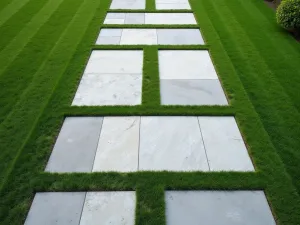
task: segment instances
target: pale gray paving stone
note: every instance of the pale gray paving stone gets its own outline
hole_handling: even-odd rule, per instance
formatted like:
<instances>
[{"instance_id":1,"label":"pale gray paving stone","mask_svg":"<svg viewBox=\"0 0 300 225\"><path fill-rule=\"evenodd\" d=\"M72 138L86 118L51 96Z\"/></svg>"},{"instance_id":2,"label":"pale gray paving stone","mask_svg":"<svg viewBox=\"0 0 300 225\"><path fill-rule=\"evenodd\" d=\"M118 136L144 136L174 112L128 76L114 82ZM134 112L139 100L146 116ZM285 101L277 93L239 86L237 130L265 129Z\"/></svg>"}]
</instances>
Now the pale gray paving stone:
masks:
<instances>
[{"instance_id":1,"label":"pale gray paving stone","mask_svg":"<svg viewBox=\"0 0 300 225\"><path fill-rule=\"evenodd\" d=\"M125 19L108 19L106 18L104 22L104 24L125 24ZM99 42L101 42L101 40L105 37L101 37L99 40ZM113 37L108 37L111 38ZM97 43L100 44L101 44L101 43Z\"/></svg>"},{"instance_id":2,"label":"pale gray paving stone","mask_svg":"<svg viewBox=\"0 0 300 225\"><path fill-rule=\"evenodd\" d=\"M145 9L146 5L146 0L112 0L112 2L110 8L111 9Z\"/></svg>"},{"instance_id":3,"label":"pale gray paving stone","mask_svg":"<svg viewBox=\"0 0 300 225\"><path fill-rule=\"evenodd\" d=\"M121 37L99 37L97 41L97 44L100 45L119 45L120 43Z\"/></svg>"},{"instance_id":4,"label":"pale gray paving stone","mask_svg":"<svg viewBox=\"0 0 300 225\"><path fill-rule=\"evenodd\" d=\"M200 224L211 225L277 225L276 224L264 193L263 191L166 191L165 195L166 209L167 225L198 225Z\"/></svg>"},{"instance_id":5,"label":"pale gray paving stone","mask_svg":"<svg viewBox=\"0 0 300 225\"><path fill-rule=\"evenodd\" d=\"M158 3L162 4L160 3L165 4L178 4L189 3L189 1L187 0L155 0L156 3Z\"/></svg>"},{"instance_id":6,"label":"pale gray paving stone","mask_svg":"<svg viewBox=\"0 0 300 225\"><path fill-rule=\"evenodd\" d=\"M127 13L107 13L106 19L124 19L125 21L125 14Z\"/></svg>"},{"instance_id":7,"label":"pale gray paving stone","mask_svg":"<svg viewBox=\"0 0 300 225\"><path fill-rule=\"evenodd\" d=\"M24 225L78 225L79 223L83 205L85 197L86 192L45 192L43 193L36 193L26 220Z\"/></svg>"},{"instance_id":8,"label":"pale gray paving stone","mask_svg":"<svg viewBox=\"0 0 300 225\"><path fill-rule=\"evenodd\" d=\"M101 29L101 30L97 39L96 42L97 45L108 45L113 44L111 45L116 45L120 44L121 35L122 33L122 29L118 29L113 28L115 29Z\"/></svg>"},{"instance_id":9,"label":"pale gray paving stone","mask_svg":"<svg viewBox=\"0 0 300 225\"><path fill-rule=\"evenodd\" d=\"M142 80L142 74L102 74L98 75L92 74L84 74L82 78L77 91L74 98L72 105L81 106L89 106L112 105L137 105L141 104Z\"/></svg>"},{"instance_id":10,"label":"pale gray paving stone","mask_svg":"<svg viewBox=\"0 0 300 225\"><path fill-rule=\"evenodd\" d=\"M170 3L166 4L167 3L156 3L156 9L159 10L163 10L168 9L172 10L172 9L176 10L177 9L191 9L191 8L189 3L172 3L174 4Z\"/></svg>"},{"instance_id":11,"label":"pale gray paving stone","mask_svg":"<svg viewBox=\"0 0 300 225\"><path fill-rule=\"evenodd\" d=\"M86 198L83 209L80 225L98 225L102 224L123 225L135 225L135 211L136 199L135 192L131 191L120 191L118 192L87 192Z\"/></svg>"},{"instance_id":12,"label":"pale gray paving stone","mask_svg":"<svg viewBox=\"0 0 300 225\"><path fill-rule=\"evenodd\" d=\"M204 41L201 34L199 29L157 29L158 43L158 44L163 45L203 45Z\"/></svg>"},{"instance_id":13,"label":"pale gray paving stone","mask_svg":"<svg viewBox=\"0 0 300 225\"><path fill-rule=\"evenodd\" d=\"M145 24L145 13L126 13L125 24Z\"/></svg>"},{"instance_id":14,"label":"pale gray paving stone","mask_svg":"<svg viewBox=\"0 0 300 225\"><path fill-rule=\"evenodd\" d=\"M145 24L197 24L197 23L193 14L194 13L145 13Z\"/></svg>"},{"instance_id":15,"label":"pale gray paving stone","mask_svg":"<svg viewBox=\"0 0 300 225\"><path fill-rule=\"evenodd\" d=\"M104 28L106 29L101 29L100 32L99 37L120 37L122 33L122 29L116 28L110 28L108 29Z\"/></svg>"},{"instance_id":16,"label":"pale gray paving stone","mask_svg":"<svg viewBox=\"0 0 300 225\"><path fill-rule=\"evenodd\" d=\"M160 79L218 79L218 77L213 64L209 55L208 51L204 50L160 50L158 54L159 60L159 73Z\"/></svg>"},{"instance_id":17,"label":"pale gray paving stone","mask_svg":"<svg viewBox=\"0 0 300 225\"><path fill-rule=\"evenodd\" d=\"M140 121L140 117L105 117L104 120L100 137L97 151L93 168L93 172L104 171L133 172L138 170L139 135Z\"/></svg>"},{"instance_id":18,"label":"pale gray paving stone","mask_svg":"<svg viewBox=\"0 0 300 225\"><path fill-rule=\"evenodd\" d=\"M121 38L120 45L157 45L157 33L156 29L123 29L122 35Z\"/></svg>"},{"instance_id":19,"label":"pale gray paving stone","mask_svg":"<svg viewBox=\"0 0 300 225\"><path fill-rule=\"evenodd\" d=\"M225 117L198 117L201 130L207 155L209 164L212 171L255 171L253 166L246 147L237 125L234 117L227 116Z\"/></svg>"},{"instance_id":20,"label":"pale gray paving stone","mask_svg":"<svg viewBox=\"0 0 300 225\"><path fill-rule=\"evenodd\" d=\"M84 73L87 74L142 74L143 64L143 51L139 50L94 50L91 55L85 70Z\"/></svg>"},{"instance_id":21,"label":"pale gray paving stone","mask_svg":"<svg viewBox=\"0 0 300 225\"><path fill-rule=\"evenodd\" d=\"M98 141L100 134L102 123L103 117L67 117L64 122L51 155L46 168L46 171L53 172L91 172L93 166L94 158L96 153Z\"/></svg>"},{"instance_id":22,"label":"pale gray paving stone","mask_svg":"<svg viewBox=\"0 0 300 225\"><path fill-rule=\"evenodd\" d=\"M160 86L161 104L164 105L228 105L225 95L219 81L217 80L160 80Z\"/></svg>"},{"instance_id":23,"label":"pale gray paving stone","mask_svg":"<svg viewBox=\"0 0 300 225\"><path fill-rule=\"evenodd\" d=\"M175 171L207 171L209 170L206 157L198 122L196 117L141 117L140 138L139 166L139 170L147 170L160 171L164 170Z\"/></svg>"}]
</instances>

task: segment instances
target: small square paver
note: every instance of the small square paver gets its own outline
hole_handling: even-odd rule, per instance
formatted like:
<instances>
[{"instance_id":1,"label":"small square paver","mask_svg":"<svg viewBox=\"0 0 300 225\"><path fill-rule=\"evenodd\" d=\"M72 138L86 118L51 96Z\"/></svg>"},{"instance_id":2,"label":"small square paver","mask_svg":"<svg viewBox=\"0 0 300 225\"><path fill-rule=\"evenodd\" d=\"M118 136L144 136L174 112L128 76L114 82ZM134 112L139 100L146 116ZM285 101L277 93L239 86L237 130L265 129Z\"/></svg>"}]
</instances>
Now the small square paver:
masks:
<instances>
[{"instance_id":1,"label":"small square paver","mask_svg":"<svg viewBox=\"0 0 300 225\"><path fill-rule=\"evenodd\" d=\"M144 24L145 22L145 13L126 13L125 24Z\"/></svg>"},{"instance_id":2,"label":"small square paver","mask_svg":"<svg viewBox=\"0 0 300 225\"><path fill-rule=\"evenodd\" d=\"M97 225L101 224L130 225L135 225L135 209L136 201L135 192L129 191L125 192L87 192L86 198L83 209L81 218L80 225Z\"/></svg>"},{"instance_id":3,"label":"small square paver","mask_svg":"<svg viewBox=\"0 0 300 225\"><path fill-rule=\"evenodd\" d=\"M158 43L160 45L203 45L204 43L202 36L199 29L157 29Z\"/></svg>"},{"instance_id":4,"label":"small square paver","mask_svg":"<svg viewBox=\"0 0 300 225\"><path fill-rule=\"evenodd\" d=\"M156 29L123 29L123 30L120 43L122 45L157 45L157 34Z\"/></svg>"},{"instance_id":5,"label":"small square paver","mask_svg":"<svg viewBox=\"0 0 300 225\"><path fill-rule=\"evenodd\" d=\"M211 225L276 225L276 224L263 191L168 191L165 193L167 225L196 225L200 224Z\"/></svg>"},{"instance_id":6,"label":"small square paver","mask_svg":"<svg viewBox=\"0 0 300 225\"><path fill-rule=\"evenodd\" d=\"M100 134L102 123L103 117L67 117L64 122L51 155L46 168L46 171L53 172L91 172L93 163L97 148L98 141Z\"/></svg>"},{"instance_id":7,"label":"small square paver","mask_svg":"<svg viewBox=\"0 0 300 225\"><path fill-rule=\"evenodd\" d=\"M159 69L160 79L185 79L183 80L190 79L218 79L218 77L213 64L209 55L208 51L204 50L160 50L158 54L159 58Z\"/></svg>"},{"instance_id":8,"label":"small square paver","mask_svg":"<svg viewBox=\"0 0 300 225\"><path fill-rule=\"evenodd\" d=\"M198 123L196 117L141 117L140 138L139 167L139 170L162 171L162 170L179 171L208 171L208 166L204 148Z\"/></svg>"},{"instance_id":9,"label":"small square paver","mask_svg":"<svg viewBox=\"0 0 300 225\"><path fill-rule=\"evenodd\" d=\"M78 106L89 106L112 105L137 105L141 104L142 80L142 74L99 74L101 75L93 74L84 74L80 83L72 104Z\"/></svg>"},{"instance_id":10,"label":"small square paver","mask_svg":"<svg viewBox=\"0 0 300 225\"><path fill-rule=\"evenodd\" d=\"M137 50L96 50L92 52L92 53L84 72L86 74L141 74L143 66L143 51Z\"/></svg>"},{"instance_id":11,"label":"small square paver","mask_svg":"<svg viewBox=\"0 0 300 225\"><path fill-rule=\"evenodd\" d=\"M160 86L161 104L164 105L228 105L225 95L219 81L217 80L160 80Z\"/></svg>"},{"instance_id":12,"label":"small square paver","mask_svg":"<svg viewBox=\"0 0 300 225\"><path fill-rule=\"evenodd\" d=\"M100 138L97 151L93 168L93 172L102 171L111 171L128 172L137 171L138 167L139 136L140 121L140 117L105 117L103 124Z\"/></svg>"},{"instance_id":13,"label":"small square paver","mask_svg":"<svg viewBox=\"0 0 300 225\"><path fill-rule=\"evenodd\" d=\"M85 192L47 192L43 193L36 193L26 220L25 225L71 225L78 225L80 221L80 218L85 197Z\"/></svg>"},{"instance_id":14,"label":"small square paver","mask_svg":"<svg viewBox=\"0 0 300 225\"><path fill-rule=\"evenodd\" d=\"M246 147L237 125L234 117L228 117L198 117L200 126L207 155L210 168L213 171L255 171L253 166Z\"/></svg>"},{"instance_id":15,"label":"small square paver","mask_svg":"<svg viewBox=\"0 0 300 225\"><path fill-rule=\"evenodd\" d=\"M193 14L194 13L146 13L145 16L145 24L197 24L197 23Z\"/></svg>"},{"instance_id":16,"label":"small square paver","mask_svg":"<svg viewBox=\"0 0 300 225\"><path fill-rule=\"evenodd\" d=\"M112 0L112 2L110 8L111 9L145 9L146 4L145 1L146 0Z\"/></svg>"}]
</instances>

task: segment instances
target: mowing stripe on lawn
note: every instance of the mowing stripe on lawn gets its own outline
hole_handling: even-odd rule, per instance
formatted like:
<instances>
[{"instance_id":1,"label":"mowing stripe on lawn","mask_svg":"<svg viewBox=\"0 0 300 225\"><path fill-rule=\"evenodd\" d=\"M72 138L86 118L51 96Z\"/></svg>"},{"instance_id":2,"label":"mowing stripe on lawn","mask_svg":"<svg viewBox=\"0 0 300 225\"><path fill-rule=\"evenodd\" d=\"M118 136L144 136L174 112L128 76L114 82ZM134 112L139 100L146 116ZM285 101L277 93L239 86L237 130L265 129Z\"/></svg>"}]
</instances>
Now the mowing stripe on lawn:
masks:
<instances>
[{"instance_id":1,"label":"mowing stripe on lawn","mask_svg":"<svg viewBox=\"0 0 300 225\"><path fill-rule=\"evenodd\" d=\"M146 10L152 10L150 11L154 10L152 11L156 10L155 1L156 0L146 0Z\"/></svg>"},{"instance_id":2,"label":"mowing stripe on lawn","mask_svg":"<svg viewBox=\"0 0 300 225\"><path fill-rule=\"evenodd\" d=\"M0 86L4 86L6 88L0 90L0 103L1 107L0 118L0 123L3 121L24 91L29 85L32 80L34 75L49 53L59 38L69 22L73 18L73 14L77 9L81 1L77 0L65 0L58 10L47 23L46 22L36 35L26 46L18 56L8 67L0 77Z\"/></svg>"},{"instance_id":3,"label":"mowing stripe on lawn","mask_svg":"<svg viewBox=\"0 0 300 225\"><path fill-rule=\"evenodd\" d=\"M1 26L12 16L22 8L29 0L14 0L3 9L0 12L0 26Z\"/></svg>"},{"instance_id":4,"label":"mowing stripe on lawn","mask_svg":"<svg viewBox=\"0 0 300 225\"><path fill-rule=\"evenodd\" d=\"M64 0L56 0L54 1L48 1L46 5L38 12L24 28L20 31L16 37L12 39L10 43L0 52L0 78L3 72L9 65L18 55L23 49L30 40L38 31L41 27L52 15L63 1Z\"/></svg>"},{"instance_id":5,"label":"mowing stripe on lawn","mask_svg":"<svg viewBox=\"0 0 300 225\"><path fill-rule=\"evenodd\" d=\"M3 24L0 28L0 34L6 34L1 36L0 43L0 51L7 46L7 45L22 29L42 7L46 4L47 0L31 0L21 9L13 16Z\"/></svg>"},{"instance_id":6,"label":"mowing stripe on lawn","mask_svg":"<svg viewBox=\"0 0 300 225\"><path fill-rule=\"evenodd\" d=\"M1 0L0 3L0 11L6 7L6 6L12 2L12 0Z\"/></svg>"},{"instance_id":7,"label":"mowing stripe on lawn","mask_svg":"<svg viewBox=\"0 0 300 225\"><path fill-rule=\"evenodd\" d=\"M66 28L66 24L70 23L73 17L76 19L81 16L74 17L75 12L83 1L77 0L65 0L65 1L57 13L52 19L47 27L51 28L51 22L54 27L50 30L52 33L54 28L58 31L57 38L60 38L53 48L51 41L48 50L38 64L32 66L31 71L27 71L29 76L27 82L32 80L32 81L24 92L22 92L21 98L17 103L15 98L10 107L14 107L12 111L7 115L5 121L0 126L0 149L7 149L7 151L1 151L0 156L1 161L3 161L0 168L0 177L5 176L6 170L11 166L10 164L13 160L18 150L23 145L31 126L34 126L34 122L43 105L47 103L46 99L50 95L57 78L61 74L73 52L79 37L80 31L76 30L76 37L66 35L71 32L69 27L62 35L62 33ZM22 76L24 71L20 71L21 74L16 73L16 75L11 77L19 80L18 75ZM19 60L23 63L30 63L30 58L27 60L24 58ZM33 49L27 57L31 57L34 51L39 49ZM63 22L61 28L57 27L57 23ZM19 125L10 127L11 122ZM26 129L19 130L18 126L25 127ZM78 26L78 21L75 20L75 25ZM72 1L72 5L73 9L69 6ZM15 89L16 92L21 90ZM26 84L26 80L22 81ZM79 27L83 30L84 27ZM43 39L42 40L47 41L47 39ZM13 84L17 85L15 81Z\"/></svg>"}]
</instances>

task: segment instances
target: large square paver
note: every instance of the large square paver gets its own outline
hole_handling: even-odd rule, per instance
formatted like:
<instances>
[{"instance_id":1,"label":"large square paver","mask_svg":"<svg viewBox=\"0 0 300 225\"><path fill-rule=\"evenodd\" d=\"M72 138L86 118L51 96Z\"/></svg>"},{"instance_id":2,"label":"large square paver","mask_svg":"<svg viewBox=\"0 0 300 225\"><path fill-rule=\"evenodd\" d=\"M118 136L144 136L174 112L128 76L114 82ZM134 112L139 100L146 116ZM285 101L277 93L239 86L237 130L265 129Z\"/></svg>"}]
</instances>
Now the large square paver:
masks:
<instances>
[{"instance_id":1,"label":"large square paver","mask_svg":"<svg viewBox=\"0 0 300 225\"><path fill-rule=\"evenodd\" d=\"M64 122L51 155L46 168L46 171L53 172L91 172L93 163L97 148L98 141L100 134L103 117L67 117Z\"/></svg>"},{"instance_id":2,"label":"large square paver","mask_svg":"<svg viewBox=\"0 0 300 225\"><path fill-rule=\"evenodd\" d=\"M204 148L197 119L194 117L141 117L140 138L139 167L139 170L150 170L159 171L163 170L182 171L208 171L208 166Z\"/></svg>"},{"instance_id":3,"label":"large square paver","mask_svg":"<svg viewBox=\"0 0 300 225\"><path fill-rule=\"evenodd\" d=\"M145 24L197 24L197 23L193 14L194 13L145 13Z\"/></svg>"},{"instance_id":4,"label":"large square paver","mask_svg":"<svg viewBox=\"0 0 300 225\"><path fill-rule=\"evenodd\" d=\"M145 9L146 4L145 1L146 0L112 0L112 2L110 8L111 9Z\"/></svg>"},{"instance_id":5,"label":"large square paver","mask_svg":"<svg viewBox=\"0 0 300 225\"><path fill-rule=\"evenodd\" d=\"M168 191L165 193L167 225L198 225L200 224L211 225L276 225L267 201L263 191Z\"/></svg>"},{"instance_id":6,"label":"large square paver","mask_svg":"<svg viewBox=\"0 0 300 225\"><path fill-rule=\"evenodd\" d=\"M93 168L93 172L102 171L117 171L126 172L137 171L138 167L139 136L140 117L105 117L103 124L100 138Z\"/></svg>"},{"instance_id":7,"label":"large square paver","mask_svg":"<svg viewBox=\"0 0 300 225\"><path fill-rule=\"evenodd\" d=\"M246 147L237 125L234 117L228 117L198 117L201 130L207 155L211 171L254 171L254 169Z\"/></svg>"},{"instance_id":8,"label":"large square paver","mask_svg":"<svg viewBox=\"0 0 300 225\"><path fill-rule=\"evenodd\" d=\"M218 77L211 59L207 50L160 50L158 54L159 58L159 69L160 79L218 79Z\"/></svg>"},{"instance_id":9,"label":"large square paver","mask_svg":"<svg viewBox=\"0 0 300 225\"><path fill-rule=\"evenodd\" d=\"M136 74L132 75L132 74L127 75L123 74L102 74L98 75L92 74L84 74L80 83L76 94L73 101L72 105L81 106L89 106L112 105L137 105L141 104L142 80L142 74L138 75Z\"/></svg>"},{"instance_id":10,"label":"large square paver","mask_svg":"<svg viewBox=\"0 0 300 225\"><path fill-rule=\"evenodd\" d=\"M81 217L80 225L98 225L102 224L127 225L135 225L135 209L136 201L135 192L131 192L87 192L86 198Z\"/></svg>"},{"instance_id":11,"label":"large square paver","mask_svg":"<svg viewBox=\"0 0 300 225\"><path fill-rule=\"evenodd\" d=\"M123 30L121 38L120 45L157 45L157 34L156 29L123 29Z\"/></svg>"},{"instance_id":12,"label":"large square paver","mask_svg":"<svg viewBox=\"0 0 300 225\"><path fill-rule=\"evenodd\" d=\"M37 193L35 196L26 220L24 225L78 225L80 221L80 218L85 197L85 192L47 192L43 193Z\"/></svg>"},{"instance_id":13,"label":"large square paver","mask_svg":"<svg viewBox=\"0 0 300 225\"><path fill-rule=\"evenodd\" d=\"M160 80L160 86L161 104L164 105L228 105L225 95L219 81L217 80Z\"/></svg>"},{"instance_id":14,"label":"large square paver","mask_svg":"<svg viewBox=\"0 0 300 225\"><path fill-rule=\"evenodd\" d=\"M160 45L203 45L204 41L201 34L199 29L157 29L158 43Z\"/></svg>"}]
</instances>

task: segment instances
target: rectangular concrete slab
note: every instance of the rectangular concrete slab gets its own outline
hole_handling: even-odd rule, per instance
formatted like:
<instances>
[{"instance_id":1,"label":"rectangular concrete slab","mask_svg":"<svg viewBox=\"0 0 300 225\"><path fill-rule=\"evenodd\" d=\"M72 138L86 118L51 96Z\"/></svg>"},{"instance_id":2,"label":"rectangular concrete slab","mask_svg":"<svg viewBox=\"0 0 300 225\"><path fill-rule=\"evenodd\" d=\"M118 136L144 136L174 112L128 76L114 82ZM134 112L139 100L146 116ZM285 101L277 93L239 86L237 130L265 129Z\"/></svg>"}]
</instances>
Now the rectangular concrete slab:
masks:
<instances>
[{"instance_id":1,"label":"rectangular concrete slab","mask_svg":"<svg viewBox=\"0 0 300 225\"><path fill-rule=\"evenodd\" d=\"M84 74L80 83L77 91L74 98L72 105L81 106L89 106L112 105L137 105L141 104L142 80L142 74L99 74L101 75L93 74ZM118 68L113 69L115 70Z\"/></svg>"},{"instance_id":2,"label":"rectangular concrete slab","mask_svg":"<svg viewBox=\"0 0 300 225\"><path fill-rule=\"evenodd\" d=\"M161 3L156 3L156 9L159 10L165 10L170 9L170 10L174 9L172 10L183 9L191 9L190 4L188 3L167 3L169 4Z\"/></svg>"},{"instance_id":3,"label":"rectangular concrete slab","mask_svg":"<svg viewBox=\"0 0 300 225\"><path fill-rule=\"evenodd\" d=\"M228 105L226 98L219 81L217 80L160 80L160 86L161 104L164 105Z\"/></svg>"},{"instance_id":4,"label":"rectangular concrete slab","mask_svg":"<svg viewBox=\"0 0 300 225\"><path fill-rule=\"evenodd\" d=\"M46 192L44 193L36 193L26 220L24 225L78 225L80 221L80 218L85 197L85 192Z\"/></svg>"},{"instance_id":5,"label":"rectangular concrete slab","mask_svg":"<svg viewBox=\"0 0 300 225\"><path fill-rule=\"evenodd\" d=\"M204 41L201 34L199 29L157 29L158 43L158 44L163 45L203 45Z\"/></svg>"},{"instance_id":6,"label":"rectangular concrete slab","mask_svg":"<svg viewBox=\"0 0 300 225\"><path fill-rule=\"evenodd\" d=\"M102 224L128 225L135 225L135 209L136 201L135 192L129 191L123 192L88 192L86 198L83 209L80 225L98 225Z\"/></svg>"},{"instance_id":7,"label":"rectangular concrete slab","mask_svg":"<svg viewBox=\"0 0 300 225\"><path fill-rule=\"evenodd\" d=\"M211 225L276 225L267 201L263 191L168 191L165 193L167 225L180 225L184 224L189 225L198 225L200 224Z\"/></svg>"},{"instance_id":8,"label":"rectangular concrete slab","mask_svg":"<svg viewBox=\"0 0 300 225\"><path fill-rule=\"evenodd\" d=\"M156 29L123 29L122 35L121 38L120 45L157 45L157 36Z\"/></svg>"},{"instance_id":9,"label":"rectangular concrete slab","mask_svg":"<svg viewBox=\"0 0 300 225\"><path fill-rule=\"evenodd\" d=\"M97 44L100 45L118 45L120 44L121 36L117 37L101 37L97 40Z\"/></svg>"},{"instance_id":10,"label":"rectangular concrete slab","mask_svg":"<svg viewBox=\"0 0 300 225\"><path fill-rule=\"evenodd\" d=\"M160 50L158 54L159 60L159 71L160 79L185 79L183 80L190 79L218 79L218 77L211 59L207 50Z\"/></svg>"},{"instance_id":11,"label":"rectangular concrete slab","mask_svg":"<svg viewBox=\"0 0 300 225\"><path fill-rule=\"evenodd\" d=\"M196 117L141 117L140 138L139 167L139 170L147 170L160 171L164 170L175 171L208 171L208 166L204 148L197 119Z\"/></svg>"},{"instance_id":12,"label":"rectangular concrete slab","mask_svg":"<svg viewBox=\"0 0 300 225\"><path fill-rule=\"evenodd\" d=\"M138 167L139 136L140 121L140 117L105 117L103 124L100 138L93 168L93 172L102 171L107 171L130 172L137 171Z\"/></svg>"},{"instance_id":13,"label":"rectangular concrete slab","mask_svg":"<svg viewBox=\"0 0 300 225\"><path fill-rule=\"evenodd\" d=\"M142 74L143 62L143 51L139 50L96 50L92 52L84 73L87 74Z\"/></svg>"},{"instance_id":14,"label":"rectangular concrete slab","mask_svg":"<svg viewBox=\"0 0 300 225\"><path fill-rule=\"evenodd\" d=\"M197 24L197 23L193 14L194 13L145 13L145 24Z\"/></svg>"},{"instance_id":15,"label":"rectangular concrete slab","mask_svg":"<svg viewBox=\"0 0 300 225\"><path fill-rule=\"evenodd\" d=\"M112 0L112 2L110 8L111 9L145 9L146 4L145 1L146 0Z\"/></svg>"},{"instance_id":16,"label":"rectangular concrete slab","mask_svg":"<svg viewBox=\"0 0 300 225\"><path fill-rule=\"evenodd\" d=\"M145 24L145 13L126 13L125 24Z\"/></svg>"},{"instance_id":17,"label":"rectangular concrete slab","mask_svg":"<svg viewBox=\"0 0 300 225\"><path fill-rule=\"evenodd\" d=\"M212 171L254 171L254 169L251 161L246 147L235 120L234 117L198 117L201 130L207 155L209 164Z\"/></svg>"},{"instance_id":18,"label":"rectangular concrete slab","mask_svg":"<svg viewBox=\"0 0 300 225\"><path fill-rule=\"evenodd\" d=\"M112 12L108 13L107 12L106 19L124 19L125 21L125 17L126 13L110 13Z\"/></svg>"},{"instance_id":19,"label":"rectangular concrete slab","mask_svg":"<svg viewBox=\"0 0 300 225\"><path fill-rule=\"evenodd\" d=\"M55 145L47 165L46 171L51 172L91 172L94 159L96 152L102 124L103 117L67 117L64 122L61 130L56 141Z\"/></svg>"}]
</instances>

